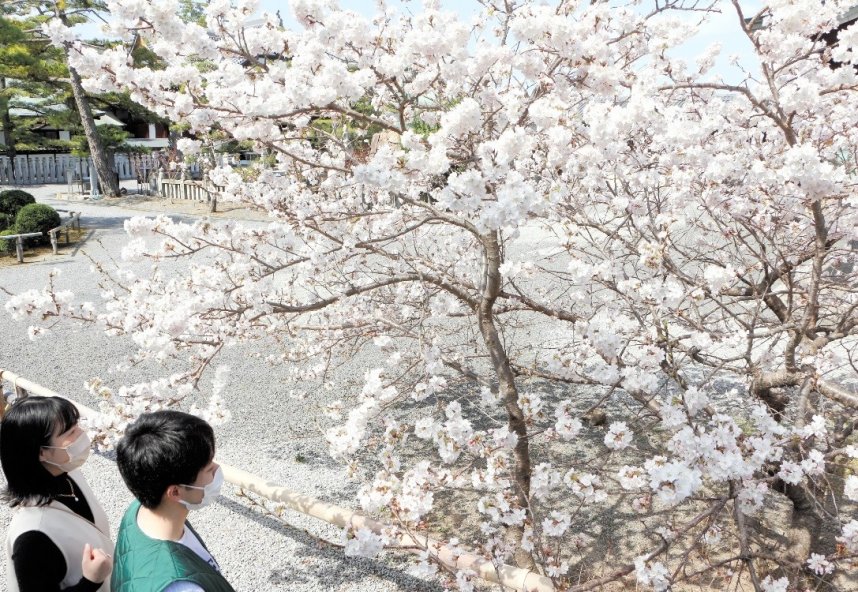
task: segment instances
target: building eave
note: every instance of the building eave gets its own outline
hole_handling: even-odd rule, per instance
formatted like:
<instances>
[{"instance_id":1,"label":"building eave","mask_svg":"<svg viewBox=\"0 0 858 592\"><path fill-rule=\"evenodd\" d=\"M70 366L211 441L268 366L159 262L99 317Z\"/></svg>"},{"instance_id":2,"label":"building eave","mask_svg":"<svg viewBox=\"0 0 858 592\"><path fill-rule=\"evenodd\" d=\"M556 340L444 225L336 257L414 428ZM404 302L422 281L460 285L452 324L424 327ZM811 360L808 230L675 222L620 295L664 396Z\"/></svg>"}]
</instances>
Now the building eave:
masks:
<instances>
[{"instance_id":1,"label":"building eave","mask_svg":"<svg viewBox=\"0 0 858 592\"><path fill-rule=\"evenodd\" d=\"M857 4L845 12L838 20L838 25L841 26L845 24L849 23L858 19L858 4Z\"/></svg>"}]
</instances>

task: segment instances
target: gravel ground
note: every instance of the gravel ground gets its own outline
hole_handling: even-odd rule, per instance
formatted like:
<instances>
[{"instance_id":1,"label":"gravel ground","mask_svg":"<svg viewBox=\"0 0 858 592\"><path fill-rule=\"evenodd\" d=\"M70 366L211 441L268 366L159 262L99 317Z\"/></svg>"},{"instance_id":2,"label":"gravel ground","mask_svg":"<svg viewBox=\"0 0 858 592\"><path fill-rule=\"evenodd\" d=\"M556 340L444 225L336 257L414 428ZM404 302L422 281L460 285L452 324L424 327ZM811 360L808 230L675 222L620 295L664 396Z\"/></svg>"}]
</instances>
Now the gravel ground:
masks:
<instances>
[{"instance_id":1,"label":"gravel ground","mask_svg":"<svg viewBox=\"0 0 858 592\"><path fill-rule=\"evenodd\" d=\"M425 582L409 575L407 559L394 553L375 560L347 558L339 548L319 542L318 537L339 543L340 530L290 511L283 516L292 527L250 509L227 483L222 499L212 507L190 516L236 590L344 591L431 591L444 589L438 582ZM231 365L233 379L228 388L232 421L216 429L218 444L217 459L298 491L356 509L355 487L347 481L341 466L330 460L320 433L307 433L308 411L287 395L296 386L287 384L283 373L236 347L222 361ZM96 404L82 387L84 381L96 375L111 381L106 369L133 351L128 342L85 329L68 328L36 343L26 339L26 324L13 322L5 312L0 315L0 368L7 368L88 405ZM143 211L163 211L157 203L128 198L113 204L55 200L55 194L65 186L25 187L41 201L62 209L82 211L82 225L91 230L82 248L24 265L0 268L0 287L12 293L43 287L49 270L57 268L63 271L58 284L88 299L97 300L99 290L84 252L99 259L118 252L126 240L122 225L124 220ZM106 510L114 530L131 499L110 456L94 455L83 470ZM4 538L11 511L5 506L0 507L0 537ZM179 211L195 214L200 208L198 204L174 204ZM133 380L146 377L133 371L124 379ZM5 581L5 561L0 566L0 581ZM239 212L234 217L253 219Z\"/></svg>"}]
</instances>

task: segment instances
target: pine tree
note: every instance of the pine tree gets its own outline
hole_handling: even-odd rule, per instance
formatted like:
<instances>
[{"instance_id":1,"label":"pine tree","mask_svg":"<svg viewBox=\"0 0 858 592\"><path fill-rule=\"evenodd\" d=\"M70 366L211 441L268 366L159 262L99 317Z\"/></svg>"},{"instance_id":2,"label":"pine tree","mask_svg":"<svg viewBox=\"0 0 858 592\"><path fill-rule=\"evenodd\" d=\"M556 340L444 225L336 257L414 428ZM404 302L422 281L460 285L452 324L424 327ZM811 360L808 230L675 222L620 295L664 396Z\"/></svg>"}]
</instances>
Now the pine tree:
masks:
<instances>
[{"instance_id":1,"label":"pine tree","mask_svg":"<svg viewBox=\"0 0 858 592\"><path fill-rule=\"evenodd\" d=\"M34 27L24 30L26 43L48 45L48 40L41 29L41 25L51 20L55 19L67 28L86 22L98 14L106 13L105 3L96 0L13 0L4 2L2 10L8 16L15 17L21 22L31 23ZM70 85L71 94L98 178L100 185L107 196L115 196L119 194L119 184L108 157L108 153L98 132L89 99L83 87L81 78L75 69L67 64L71 43L66 43L58 48L54 48L63 59L67 74L64 82Z\"/></svg>"},{"instance_id":2,"label":"pine tree","mask_svg":"<svg viewBox=\"0 0 858 592\"><path fill-rule=\"evenodd\" d=\"M40 25L34 18L10 19L0 14L0 127L4 135L3 151L9 158L14 158L20 148L56 148L60 142L48 140L34 132L34 128L48 123L58 128L70 115L57 107L66 103L69 97L68 86L62 82L67 73L62 52L34 34ZM12 110L16 107L23 107L37 114L37 117L14 117Z\"/></svg>"}]
</instances>

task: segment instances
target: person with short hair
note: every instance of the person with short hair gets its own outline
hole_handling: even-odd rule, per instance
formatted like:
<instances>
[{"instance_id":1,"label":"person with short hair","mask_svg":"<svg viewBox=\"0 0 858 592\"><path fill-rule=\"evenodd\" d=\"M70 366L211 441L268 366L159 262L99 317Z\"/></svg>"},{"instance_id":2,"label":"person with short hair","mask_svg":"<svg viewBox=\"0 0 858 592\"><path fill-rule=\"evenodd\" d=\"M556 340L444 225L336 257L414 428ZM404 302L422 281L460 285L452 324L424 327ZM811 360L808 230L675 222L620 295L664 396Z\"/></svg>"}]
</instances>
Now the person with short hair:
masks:
<instances>
[{"instance_id":1,"label":"person with short hair","mask_svg":"<svg viewBox=\"0 0 858 592\"><path fill-rule=\"evenodd\" d=\"M72 402L60 397L29 396L17 399L8 409L0 422L0 461L7 485L2 497L15 511L8 528L5 547L7 566L7 591L12 592L107 592L110 588L113 546L107 517L80 470L90 454L91 442L79 423L79 412Z\"/></svg>"},{"instance_id":2,"label":"person with short hair","mask_svg":"<svg viewBox=\"0 0 858 592\"><path fill-rule=\"evenodd\" d=\"M119 527L111 585L112 592L235 592L222 575L218 564L187 519L189 512L207 506L219 495L223 479L221 467L214 462L215 448L214 432L208 422L189 414L169 409L141 415L127 430L117 446L117 462L121 476L136 499L128 508Z\"/></svg>"}]
</instances>

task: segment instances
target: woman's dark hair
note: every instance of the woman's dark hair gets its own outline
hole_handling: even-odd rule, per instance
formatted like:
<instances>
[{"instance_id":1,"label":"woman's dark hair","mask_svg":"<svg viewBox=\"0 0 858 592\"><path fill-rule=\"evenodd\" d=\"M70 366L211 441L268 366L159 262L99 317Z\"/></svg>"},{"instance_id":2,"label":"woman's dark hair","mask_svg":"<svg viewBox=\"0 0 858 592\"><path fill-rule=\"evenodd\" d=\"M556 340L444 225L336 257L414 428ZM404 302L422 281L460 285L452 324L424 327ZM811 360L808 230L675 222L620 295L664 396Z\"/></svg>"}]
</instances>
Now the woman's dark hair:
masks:
<instances>
[{"instance_id":1,"label":"woman's dark hair","mask_svg":"<svg viewBox=\"0 0 858 592\"><path fill-rule=\"evenodd\" d=\"M2 494L3 498L10 506L29 505L43 506L51 501L53 476L39 461L41 447L50 445L53 433L64 433L78 423L80 417L77 408L69 401L60 397L29 396L15 401L8 410L0 423L0 461L8 485Z\"/></svg>"},{"instance_id":2,"label":"woman's dark hair","mask_svg":"<svg viewBox=\"0 0 858 592\"><path fill-rule=\"evenodd\" d=\"M128 488L144 507L152 509L159 505L166 490L173 485L195 483L199 473L214 459L215 447L214 432L209 424L196 416L173 410L163 410L141 415L126 431L116 448L119 471Z\"/></svg>"}]
</instances>

